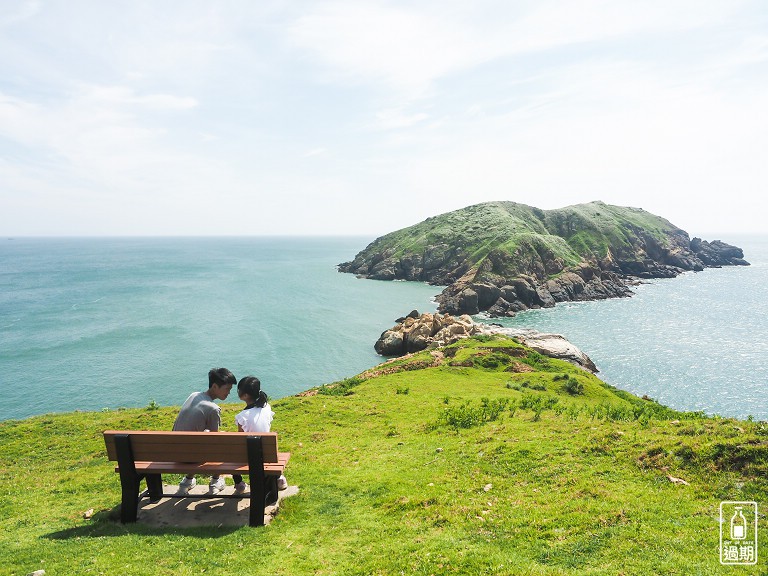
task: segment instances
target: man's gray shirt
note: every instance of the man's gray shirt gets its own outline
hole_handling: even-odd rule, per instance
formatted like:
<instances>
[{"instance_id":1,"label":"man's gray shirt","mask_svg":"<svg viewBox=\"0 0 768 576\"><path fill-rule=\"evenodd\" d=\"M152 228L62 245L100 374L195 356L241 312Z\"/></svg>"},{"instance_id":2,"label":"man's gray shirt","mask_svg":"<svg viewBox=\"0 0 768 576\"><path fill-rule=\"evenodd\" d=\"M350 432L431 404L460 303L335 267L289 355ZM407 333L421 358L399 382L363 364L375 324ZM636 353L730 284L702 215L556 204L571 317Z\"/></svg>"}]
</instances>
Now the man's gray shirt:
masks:
<instances>
[{"instance_id":1,"label":"man's gray shirt","mask_svg":"<svg viewBox=\"0 0 768 576\"><path fill-rule=\"evenodd\" d=\"M190 395L181 408L179 413L173 426L174 431L207 431L215 432L219 430L221 423L221 409L211 398L206 392L195 392Z\"/></svg>"}]
</instances>

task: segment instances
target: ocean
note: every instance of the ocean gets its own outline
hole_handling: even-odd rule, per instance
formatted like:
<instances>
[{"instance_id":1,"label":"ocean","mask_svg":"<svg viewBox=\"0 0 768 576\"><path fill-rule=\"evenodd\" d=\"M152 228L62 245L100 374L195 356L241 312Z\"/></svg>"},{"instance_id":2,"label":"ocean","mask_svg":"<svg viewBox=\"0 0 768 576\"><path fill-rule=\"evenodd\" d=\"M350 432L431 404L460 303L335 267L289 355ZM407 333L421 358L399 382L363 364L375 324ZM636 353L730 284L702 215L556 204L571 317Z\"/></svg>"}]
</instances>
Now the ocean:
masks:
<instances>
[{"instance_id":1,"label":"ocean","mask_svg":"<svg viewBox=\"0 0 768 576\"><path fill-rule=\"evenodd\" d=\"M652 280L635 287L633 297L590 302L558 304L555 308L527 311L505 320L486 320L508 326L525 327L562 334L589 355L600 371L598 375L603 381L640 396L645 395L676 409L768 421L768 264L768 238L729 236L721 239L744 249L746 259L752 265L705 269L702 273L689 272L672 279Z\"/></svg>"},{"instance_id":2,"label":"ocean","mask_svg":"<svg viewBox=\"0 0 768 576\"><path fill-rule=\"evenodd\" d=\"M438 287L417 283L362 280L336 271L336 264L353 258L372 238L245 237L241 238L22 238L0 240L0 382L5 400L0 405L0 420L54 412L181 404L191 391L206 389L208 369L224 365L238 376L257 375L268 394L275 399L356 374L382 361L372 348L380 333L413 309L434 312ZM551 309L527 312L508 320L485 320L564 334L594 360L604 381L639 395L646 394L673 408L768 420L768 365L764 360L768 352L768 238L722 238L743 248L752 266L722 268L639 285L633 297L599 302L561 304Z\"/></svg>"},{"instance_id":3,"label":"ocean","mask_svg":"<svg viewBox=\"0 0 768 576\"><path fill-rule=\"evenodd\" d=\"M39 413L145 406L153 401L162 405L180 405L192 391L207 389L207 370L222 366L231 369L237 378L255 374L270 397L278 398L354 375L382 361L372 348L380 333L413 308L433 312L436 288L418 283L364 281L336 271L335 265L353 255L371 240L366 238L153 238L13 239L0 242L0 378L4 399L0 407L0 419L20 418ZM240 402L234 394L227 401Z\"/></svg>"}]
</instances>

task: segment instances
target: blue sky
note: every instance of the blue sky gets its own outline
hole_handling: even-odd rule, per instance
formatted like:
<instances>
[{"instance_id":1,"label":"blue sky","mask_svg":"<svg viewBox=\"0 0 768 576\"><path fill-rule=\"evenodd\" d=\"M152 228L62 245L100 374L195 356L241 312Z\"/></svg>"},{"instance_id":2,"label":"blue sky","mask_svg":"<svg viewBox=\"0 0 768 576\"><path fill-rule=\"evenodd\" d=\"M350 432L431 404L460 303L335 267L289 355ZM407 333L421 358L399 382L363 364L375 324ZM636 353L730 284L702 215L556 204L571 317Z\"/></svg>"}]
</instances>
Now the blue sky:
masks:
<instances>
[{"instance_id":1,"label":"blue sky","mask_svg":"<svg viewBox=\"0 0 768 576\"><path fill-rule=\"evenodd\" d=\"M126 235L383 234L450 210L485 201L509 200L549 209L594 200L646 209L705 239L716 233L766 232L768 165L768 5L764 2L682 0L450 1L155 1L3 0L0 4L0 235Z\"/></svg>"}]
</instances>

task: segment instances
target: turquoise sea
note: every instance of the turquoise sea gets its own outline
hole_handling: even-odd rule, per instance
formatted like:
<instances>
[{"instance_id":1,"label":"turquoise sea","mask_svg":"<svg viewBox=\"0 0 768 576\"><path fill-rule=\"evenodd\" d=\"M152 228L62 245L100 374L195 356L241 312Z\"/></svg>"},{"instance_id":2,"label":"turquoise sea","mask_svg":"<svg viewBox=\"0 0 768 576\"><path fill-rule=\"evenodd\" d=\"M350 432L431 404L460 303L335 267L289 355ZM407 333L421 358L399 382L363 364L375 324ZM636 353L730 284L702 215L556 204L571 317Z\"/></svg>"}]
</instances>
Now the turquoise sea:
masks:
<instances>
[{"instance_id":1,"label":"turquoise sea","mask_svg":"<svg viewBox=\"0 0 768 576\"><path fill-rule=\"evenodd\" d=\"M41 413L142 406L150 404L179 405L191 391L206 388L208 369L225 365L239 377L255 373L271 397L282 397L359 373L381 361L372 348L379 334L412 309L432 312L439 288L417 283L369 281L336 272L335 265L352 257L373 238L252 238L21 238L0 240L0 385L5 400L0 405L0 419L21 418ZM676 408L768 420L768 321L768 238L722 238L743 247L750 267L713 269L640 285L632 298L565 305L521 314L503 323L562 333L592 357L607 382L640 395L645 394Z\"/></svg>"},{"instance_id":2,"label":"turquoise sea","mask_svg":"<svg viewBox=\"0 0 768 576\"><path fill-rule=\"evenodd\" d=\"M417 283L364 281L336 271L336 264L351 257L371 240L366 238L223 238L17 239L0 241L0 383L5 398L0 406L0 420L50 412L143 406L153 401L163 405L180 405L190 392L207 388L207 372L211 367L227 366L238 378L250 374L258 376L269 396L277 398L357 374L381 361L372 348L380 333L413 308L433 311L436 288Z\"/></svg>"},{"instance_id":3,"label":"turquoise sea","mask_svg":"<svg viewBox=\"0 0 768 576\"><path fill-rule=\"evenodd\" d=\"M560 304L553 308L529 311L503 321L491 320L509 326L527 327L562 334L588 354L600 371L598 375L606 382L640 396L647 395L673 408L746 418L750 416L760 420L768 420L768 238L728 236L722 240L743 248L749 267L708 268L698 273L686 273L675 278L654 280L635 287L633 297L589 302Z\"/></svg>"}]
</instances>

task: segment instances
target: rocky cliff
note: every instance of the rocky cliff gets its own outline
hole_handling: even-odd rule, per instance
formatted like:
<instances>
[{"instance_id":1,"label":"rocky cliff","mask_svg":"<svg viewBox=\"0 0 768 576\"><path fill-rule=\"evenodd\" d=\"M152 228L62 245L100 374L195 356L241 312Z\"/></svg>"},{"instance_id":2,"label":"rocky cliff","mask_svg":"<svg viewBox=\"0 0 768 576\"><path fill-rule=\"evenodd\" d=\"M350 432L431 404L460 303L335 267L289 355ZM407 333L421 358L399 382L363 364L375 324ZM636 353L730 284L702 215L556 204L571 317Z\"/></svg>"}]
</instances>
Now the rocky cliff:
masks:
<instances>
[{"instance_id":1,"label":"rocky cliff","mask_svg":"<svg viewBox=\"0 0 768 576\"><path fill-rule=\"evenodd\" d=\"M592 300L631 295L630 285L641 279L673 277L685 271L700 271L707 267L731 265L748 265L741 249L718 240L711 242L689 237L688 233L664 219L637 208L621 207L595 202L553 210L544 210L512 202L488 202L433 217L413 226L380 237L358 254L353 261L340 264L339 271L373 279L422 281L446 287L438 297L440 312L455 314L475 314L486 310L491 316L510 316L521 310L553 306L558 302L573 300Z\"/></svg>"}]
</instances>

